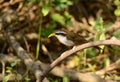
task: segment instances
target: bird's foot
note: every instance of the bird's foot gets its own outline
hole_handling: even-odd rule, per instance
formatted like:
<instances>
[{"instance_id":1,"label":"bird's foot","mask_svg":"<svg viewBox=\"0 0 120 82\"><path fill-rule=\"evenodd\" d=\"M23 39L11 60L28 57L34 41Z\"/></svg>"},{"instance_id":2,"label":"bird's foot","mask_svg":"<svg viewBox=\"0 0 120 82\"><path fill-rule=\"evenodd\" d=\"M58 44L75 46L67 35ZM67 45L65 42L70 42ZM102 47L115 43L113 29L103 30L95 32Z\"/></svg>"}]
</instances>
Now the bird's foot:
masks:
<instances>
[{"instance_id":1,"label":"bird's foot","mask_svg":"<svg viewBox=\"0 0 120 82\"><path fill-rule=\"evenodd\" d=\"M72 50L75 50L76 46L73 46Z\"/></svg>"}]
</instances>

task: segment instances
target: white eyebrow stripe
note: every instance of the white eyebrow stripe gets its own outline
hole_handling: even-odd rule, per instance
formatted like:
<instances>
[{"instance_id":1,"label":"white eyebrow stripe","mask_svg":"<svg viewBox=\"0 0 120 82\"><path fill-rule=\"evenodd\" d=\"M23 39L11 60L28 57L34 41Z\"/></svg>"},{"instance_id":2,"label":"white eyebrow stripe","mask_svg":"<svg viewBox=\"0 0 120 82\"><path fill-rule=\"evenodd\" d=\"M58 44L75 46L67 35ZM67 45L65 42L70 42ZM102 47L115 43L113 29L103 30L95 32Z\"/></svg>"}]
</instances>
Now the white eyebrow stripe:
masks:
<instances>
[{"instance_id":1,"label":"white eyebrow stripe","mask_svg":"<svg viewBox=\"0 0 120 82\"><path fill-rule=\"evenodd\" d=\"M66 32L62 31L56 31L55 34L66 34Z\"/></svg>"}]
</instances>

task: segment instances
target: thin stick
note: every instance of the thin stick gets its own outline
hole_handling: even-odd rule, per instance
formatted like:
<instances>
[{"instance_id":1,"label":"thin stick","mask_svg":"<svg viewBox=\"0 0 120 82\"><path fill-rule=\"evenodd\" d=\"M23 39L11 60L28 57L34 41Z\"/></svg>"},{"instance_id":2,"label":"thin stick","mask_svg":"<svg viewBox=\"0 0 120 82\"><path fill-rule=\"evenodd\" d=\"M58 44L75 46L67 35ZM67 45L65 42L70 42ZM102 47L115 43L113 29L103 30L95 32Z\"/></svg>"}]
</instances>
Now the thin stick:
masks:
<instances>
[{"instance_id":1,"label":"thin stick","mask_svg":"<svg viewBox=\"0 0 120 82\"><path fill-rule=\"evenodd\" d=\"M45 69L43 72L42 80L52 69L62 61L73 54L74 53L76 52L84 49L87 48L94 46L105 45L113 45L120 46L120 41L116 39L111 39L109 40L102 40L94 42L90 42L80 45L76 46L74 49L68 50L62 53L60 57L59 57L52 63L51 64L49 67L50 68Z\"/></svg>"}]
</instances>

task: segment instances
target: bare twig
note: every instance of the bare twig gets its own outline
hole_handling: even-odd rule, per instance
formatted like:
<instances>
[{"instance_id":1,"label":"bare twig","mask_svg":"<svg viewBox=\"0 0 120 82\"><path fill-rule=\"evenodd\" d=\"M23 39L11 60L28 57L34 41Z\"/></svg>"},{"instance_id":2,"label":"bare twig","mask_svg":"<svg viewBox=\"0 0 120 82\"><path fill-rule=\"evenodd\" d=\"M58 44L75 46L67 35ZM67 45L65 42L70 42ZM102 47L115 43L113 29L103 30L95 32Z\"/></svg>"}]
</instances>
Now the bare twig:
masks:
<instances>
[{"instance_id":1,"label":"bare twig","mask_svg":"<svg viewBox=\"0 0 120 82\"><path fill-rule=\"evenodd\" d=\"M62 77L67 76L71 78L73 80L77 80L81 82L86 82L84 81L89 82L107 82L109 81L104 81L104 79L103 79L98 75L103 75L104 73L117 68L120 68L120 67L117 66L120 66L120 60L117 60L116 62L112 64L108 67L105 69L103 69L99 71L94 72L97 74L91 73L93 72L86 73L82 74L84 73L78 73L80 72L76 71L65 69L59 67L55 67L50 73L56 76ZM16 56L12 56L3 54L0 54L0 60L5 61L3 62L8 62L11 60L12 61L16 60L18 58ZM43 63L39 61L35 62L39 65L40 65L40 66L43 71L45 67L46 69L48 66L48 65ZM3 77L1 73L0 77L0 81L2 81ZM14 77L10 77L11 82L13 79L14 81L15 76L14 74ZM10 60L8 60L9 58ZM87 78L89 79L86 79Z\"/></svg>"},{"instance_id":2,"label":"bare twig","mask_svg":"<svg viewBox=\"0 0 120 82\"><path fill-rule=\"evenodd\" d=\"M5 76L5 62L1 61L2 65L2 75L4 79ZM3 82L4 82L3 78L2 81Z\"/></svg>"},{"instance_id":3,"label":"bare twig","mask_svg":"<svg viewBox=\"0 0 120 82\"><path fill-rule=\"evenodd\" d=\"M106 33L110 33L115 31L119 29L120 29L120 22L119 24L120 18L118 18L113 25L112 25L107 29L105 31Z\"/></svg>"},{"instance_id":4,"label":"bare twig","mask_svg":"<svg viewBox=\"0 0 120 82\"><path fill-rule=\"evenodd\" d=\"M51 70L63 60L68 57L72 55L74 53L83 49L94 46L103 45L115 45L120 46L120 41L116 39L111 39L109 40L102 40L94 42L90 42L77 46L73 49L66 51L65 52L61 54L61 56L56 59L49 67L48 69L47 67L47 69L43 71L43 75L42 78L43 76L42 80Z\"/></svg>"},{"instance_id":5,"label":"bare twig","mask_svg":"<svg viewBox=\"0 0 120 82\"><path fill-rule=\"evenodd\" d=\"M6 2L2 4L0 4L0 9L1 9L8 6L16 4L22 2L22 0L14 0L16 1L11 0L8 2Z\"/></svg>"},{"instance_id":6,"label":"bare twig","mask_svg":"<svg viewBox=\"0 0 120 82\"><path fill-rule=\"evenodd\" d=\"M119 58L116 62L111 64L107 67L101 70L97 71L96 70L96 74L100 75L104 75L106 72L116 69L120 69L120 60Z\"/></svg>"},{"instance_id":7,"label":"bare twig","mask_svg":"<svg viewBox=\"0 0 120 82\"><path fill-rule=\"evenodd\" d=\"M84 73L80 73L77 71L65 69L59 67L55 67L51 72L50 70L50 73L56 76L63 77L67 76L72 80L77 80L81 82L104 82L104 79L103 79L99 76L95 74L91 73L91 74L86 73L82 74ZM45 64L38 61L37 61L39 65L40 65L43 70L45 69L43 68L48 68L48 65ZM86 78L87 78L87 79L86 80Z\"/></svg>"}]
</instances>

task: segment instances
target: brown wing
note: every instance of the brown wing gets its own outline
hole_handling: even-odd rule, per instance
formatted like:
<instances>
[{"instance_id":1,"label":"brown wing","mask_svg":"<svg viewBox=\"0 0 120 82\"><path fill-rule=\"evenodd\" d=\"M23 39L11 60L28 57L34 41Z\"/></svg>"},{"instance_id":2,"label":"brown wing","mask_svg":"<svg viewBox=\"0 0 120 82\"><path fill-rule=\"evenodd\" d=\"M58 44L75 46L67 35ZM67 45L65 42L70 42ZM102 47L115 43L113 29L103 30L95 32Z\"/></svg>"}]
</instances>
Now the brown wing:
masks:
<instances>
[{"instance_id":1,"label":"brown wing","mask_svg":"<svg viewBox=\"0 0 120 82\"><path fill-rule=\"evenodd\" d=\"M71 40L77 45L84 44L82 43L87 43L88 42L84 37L77 34L78 33L69 32L67 36L67 38Z\"/></svg>"}]
</instances>

